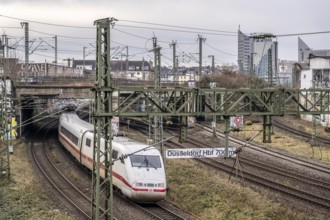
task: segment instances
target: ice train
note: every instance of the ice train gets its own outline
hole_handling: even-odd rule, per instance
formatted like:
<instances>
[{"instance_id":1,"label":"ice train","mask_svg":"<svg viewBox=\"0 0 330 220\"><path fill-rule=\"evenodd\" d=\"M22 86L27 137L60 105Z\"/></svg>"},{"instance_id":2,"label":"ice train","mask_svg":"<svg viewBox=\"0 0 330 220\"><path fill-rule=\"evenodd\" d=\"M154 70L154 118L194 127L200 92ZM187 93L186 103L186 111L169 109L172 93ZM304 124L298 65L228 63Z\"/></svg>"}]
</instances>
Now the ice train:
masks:
<instances>
[{"instance_id":1,"label":"ice train","mask_svg":"<svg viewBox=\"0 0 330 220\"><path fill-rule=\"evenodd\" d=\"M135 202L144 203L154 203L164 198L166 194L166 179L163 161L159 151L155 147L150 147L145 150L138 151L149 146L126 137L118 137L114 136L112 142L112 155L113 159L117 159L122 155L130 155L124 159L115 161L113 165L113 185L123 193L127 197ZM94 128L93 125L79 118L75 112L65 112L60 115L59 121L58 138L61 143L73 156L80 163L92 171L93 168L93 139L94 137L93 132ZM104 170L101 170L101 175L104 176ZM132 153L137 151L140 152L132 154Z\"/></svg>"}]
</instances>

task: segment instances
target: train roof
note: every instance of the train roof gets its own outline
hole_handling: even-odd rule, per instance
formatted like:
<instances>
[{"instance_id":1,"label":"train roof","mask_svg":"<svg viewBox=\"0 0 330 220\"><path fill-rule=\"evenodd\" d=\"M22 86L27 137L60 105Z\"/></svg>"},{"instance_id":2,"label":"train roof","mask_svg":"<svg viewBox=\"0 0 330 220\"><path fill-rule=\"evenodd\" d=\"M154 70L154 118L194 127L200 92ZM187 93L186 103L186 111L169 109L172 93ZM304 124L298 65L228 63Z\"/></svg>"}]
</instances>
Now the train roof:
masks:
<instances>
[{"instance_id":1,"label":"train roof","mask_svg":"<svg viewBox=\"0 0 330 220\"><path fill-rule=\"evenodd\" d=\"M60 119L62 121L67 119L67 122L73 125L74 125L78 126L87 130L89 130L93 131L94 127L93 125L79 118L79 116L74 112L66 112L61 114Z\"/></svg>"},{"instance_id":2,"label":"train roof","mask_svg":"<svg viewBox=\"0 0 330 220\"><path fill-rule=\"evenodd\" d=\"M130 153L146 148L150 153L150 150L156 150L156 149L153 145L148 148L148 145L129 138L125 136L113 136L113 145L115 145L121 148L126 153ZM62 113L60 119L62 122L66 120L69 125L76 126L80 127L79 131L83 130L87 130L91 131L92 134L94 130L94 125L87 122L79 118L79 116L74 112L64 112L66 113Z\"/></svg>"},{"instance_id":3,"label":"train roof","mask_svg":"<svg viewBox=\"0 0 330 220\"><path fill-rule=\"evenodd\" d=\"M126 151L126 153L131 153L142 149L147 148L147 150L153 150L157 149L153 146L148 147L148 145L137 141L129 138L127 137L115 136L113 137L113 141L112 143L118 146L119 145L123 146L122 147L122 150Z\"/></svg>"}]
</instances>

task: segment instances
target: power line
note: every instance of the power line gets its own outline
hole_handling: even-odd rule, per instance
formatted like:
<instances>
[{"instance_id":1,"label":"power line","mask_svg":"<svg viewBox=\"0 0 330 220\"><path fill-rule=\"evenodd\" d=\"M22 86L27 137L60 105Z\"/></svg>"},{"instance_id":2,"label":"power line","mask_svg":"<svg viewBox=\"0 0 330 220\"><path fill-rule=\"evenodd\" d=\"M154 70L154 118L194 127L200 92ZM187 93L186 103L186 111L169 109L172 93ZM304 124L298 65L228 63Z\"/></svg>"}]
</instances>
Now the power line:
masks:
<instances>
[{"instance_id":1,"label":"power line","mask_svg":"<svg viewBox=\"0 0 330 220\"><path fill-rule=\"evenodd\" d=\"M208 35L228 36L237 36L237 32L236 34L232 34L216 33L209 32L193 31L184 30L176 29L168 29L162 28L146 27L142 26L124 25L116 24L116 26L123 27L135 28L146 29L156 30L163 31L181 32L186 33L191 33L196 34L196 33Z\"/></svg>"},{"instance_id":2,"label":"power line","mask_svg":"<svg viewBox=\"0 0 330 220\"><path fill-rule=\"evenodd\" d=\"M4 28L3 29L5 28L10 29L23 29L20 27L12 27L0 26L0 28Z\"/></svg>"},{"instance_id":3,"label":"power line","mask_svg":"<svg viewBox=\"0 0 330 220\"><path fill-rule=\"evenodd\" d=\"M206 43L204 44L211 48L223 54L231 56L237 56L237 55L225 52L213 47L213 46L210 45Z\"/></svg>"},{"instance_id":4,"label":"power line","mask_svg":"<svg viewBox=\"0 0 330 220\"><path fill-rule=\"evenodd\" d=\"M30 31L34 32L48 35L52 36L56 36L65 38L78 39L90 39L88 40L92 39L94 40L96 39L95 37L91 38L78 37L72 36L59 35L55 34L48 33L39 31L33 30L30 29Z\"/></svg>"},{"instance_id":5,"label":"power line","mask_svg":"<svg viewBox=\"0 0 330 220\"><path fill-rule=\"evenodd\" d=\"M133 23L145 24L159 26L169 27L178 28L188 29L195 30L209 31L214 32L229 33L233 33L237 35L237 32L230 31L226 31L210 29L199 28L183 26L170 25L166 24L153 23L149 22L136 21L121 19L117 19L120 21L128 22ZM196 33L195 31L194 33Z\"/></svg>"},{"instance_id":6,"label":"power line","mask_svg":"<svg viewBox=\"0 0 330 220\"><path fill-rule=\"evenodd\" d=\"M112 28L115 30L122 33L132 36L142 39L147 40L151 39L149 38L144 37L137 35L133 34L120 30L116 28Z\"/></svg>"},{"instance_id":7,"label":"power line","mask_svg":"<svg viewBox=\"0 0 330 220\"><path fill-rule=\"evenodd\" d=\"M42 54L36 53L34 51L33 55L44 57L50 58L54 59L54 56L50 56ZM20 52L24 52L24 51L17 49L16 50ZM59 59L63 59L65 58L61 58Z\"/></svg>"},{"instance_id":8,"label":"power line","mask_svg":"<svg viewBox=\"0 0 330 220\"><path fill-rule=\"evenodd\" d=\"M165 29L149 27L142 26L126 25L116 24L116 26L128 27L135 28L142 28L146 29L163 30L170 31L185 32L196 33L197 30L198 31L202 31L217 32L215 33L199 32L197 33L204 34L216 35L233 36L237 36L237 32L211 29L199 28L184 26L180 26L165 24L156 23L139 21L127 20L123 19L119 19L120 21L132 23L146 24L149 25L160 26L185 29L196 30L195 32L173 29ZM37 21L26 19L8 16L6 15L0 15L0 17L1 17L22 21L40 24L45 25L55 26L69 28L94 29L93 30L95 29L95 27L89 26L85 26L67 25L50 23ZM311 32L299 33L283 34L275 35L278 37L286 37L304 35L322 34L326 34L330 33L330 31L322 31L318 32ZM19 29L19 27L6 27L0 26L3 28L10 28ZM78 37L61 36L64 37L72 38L76 38ZM228 33L228 35L224 34L218 34L221 33ZM79 38L82 39L87 39L85 38Z\"/></svg>"},{"instance_id":9,"label":"power line","mask_svg":"<svg viewBox=\"0 0 330 220\"><path fill-rule=\"evenodd\" d=\"M56 26L60 27L73 28L90 29L95 29L95 27L78 26L69 25L57 24L52 23L42 22L31 20L19 18L18 18L4 15L0 15L0 17L3 17L16 20L28 22L40 24L45 25Z\"/></svg>"},{"instance_id":10,"label":"power line","mask_svg":"<svg viewBox=\"0 0 330 220\"><path fill-rule=\"evenodd\" d=\"M122 43L115 41L111 40L112 43L118 44L123 46L127 46L131 48L141 49L145 50L145 48L133 46Z\"/></svg>"},{"instance_id":11,"label":"power line","mask_svg":"<svg viewBox=\"0 0 330 220\"><path fill-rule=\"evenodd\" d=\"M131 54L128 56L132 58L137 55L150 53L152 52L146 51L144 52L137 53L133 54Z\"/></svg>"},{"instance_id":12,"label":"power line","mask_svg":"<svg viewBox=\"0 0 330 220\"><path fill-rule=\"evenodd\" d=\"M277 37L288 37L293 36L308 35L323 34L329 34L330 32L330 31L323 31L321 32L312 32L300 33L286 34L274 35Z\"/></svg>"}]
</instances>

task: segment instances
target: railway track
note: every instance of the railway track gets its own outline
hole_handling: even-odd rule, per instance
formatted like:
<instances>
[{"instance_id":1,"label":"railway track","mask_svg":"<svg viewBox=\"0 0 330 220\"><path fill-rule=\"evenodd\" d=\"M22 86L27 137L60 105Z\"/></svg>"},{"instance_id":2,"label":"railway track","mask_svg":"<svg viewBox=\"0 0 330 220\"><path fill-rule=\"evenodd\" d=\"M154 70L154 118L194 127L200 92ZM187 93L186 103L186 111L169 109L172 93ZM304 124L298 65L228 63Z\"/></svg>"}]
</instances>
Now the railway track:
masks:
<instances>
[{"instance_id":1,"label":"railway track","mask_svg":"<svg viewBox=\"0 0 330 220\"><path fill-rule=\"evenodd\" d=\"M295 135L299 135L297 136L306 138L307 141L311 139L311 134L308 133L303 131L298 130L287 125L282 123L281 122L274 119L272 119L272 121L273 125L285 131L287 131ZM321 146L330 147L330 139L328 138L323 137L319 136L315 136L317 137L315 138L318 143L322 143L323 145Z\"/></svg>"},{"instance_id":2,"label":"railway track","mask_svg":"<svg viewBox=\"0 0 330 220\"><path fill-rule=\"evenodd\" d=\"M91 203L90 199L77 188L57 169L55 165L52 161L48 153L48 148L44 141L40 142L33 142L30 147L31 151L32 157L39 170L50 185L55 190L80 214L81 218L86 219L92 219L91 207L90 205Z\"/></svg>"},{"instance_id":3,"label":"railway track","mask_svg":"<svg viewBox=\"0 0 330 220\"><path fill-rule=\"evenodd\" d=\"M301 166L321 172L325 174L330 175L330 166L324 165L310 161L309 161L282 153L273 151L270 149L266 148L262 145L260 144L255 143L251 144L248 144L245 146L252 150L266 154L282 160L284 160L297 164ZM233 137L229 137L229 140L233 143L238 145L241 146L245 145L246 142L242 140ZM196 126L208 132L213 133L212 129L208 126L204 125L196 124ZM225 135L217 130L217 136L223 138L225 137Z\"/></svg>"},{"instance_id":4,"label":"railway track","mask_svg":"<svg viewBox=\"0 0 330 220\"><path fill-rule=\"evenodd\" d=\"M330 182L320 180L275 166L268 165L267 163L257 161L243 156L239 156L240 162L254 168L259 171L241 171L238 175L250 182L273 190L297 199L327 210L330 209L330 200L328 194L330 191ZM270 150L261 145L248 144L247 147L255 151L261 152L281 160L285 160L307 168L321 172L325 174L330 174L330 170L328 166L315 163L281 153ZM233 166L219 161L215 159L195 159L202 163L233 175ZM276 180L272 180L266 177L255 174L261 171L265 173L271 173L281 178L286 178L292 180L293 186L288 186L288 182L281 183ZM165 142L166 147L177 148L185 148L184 146L172 140ZM188 139L187 142L190 142L190 146L193 144L198 147L209 147L205 143L195 139L191 140ZM247 142L231 137L230 136L230 141L240 146L244 145ZM313 191L307 187L317 188L317 190L327 192L325 195L315 195ZM196 125L201 129L213 133L212 128L201 125ZM299 183L299 185L304 185L303 189L299 189L299 186L295 186L294 183ZM217 136L224 138L223 134L217 131Z\"/></svg>"},{"instance_id":5,"label":"railway track","mask_svg":"<svg viewBox=\"0 0 330 220\"><path fill-rule=\"evenodd\" d=\"M184 220L185 218L179 216L179 215L156 203L157 204L145 205L141 205L139 206L143 209L156 219L161 220Z\"/></svg>"},{"instance_id":6,"label":"railway track","mask_svg":"<svg viewBox=\"0 0 330 220\"><path fill-rule=\"evenodd\" d=\"M328 182L320 180L304 175L282 168L273 166L274 165L269 165L268 163L255 160L245 156L240 155L239 160L242 165L247 165L251 167L271 173L284 177L293 179L315 187L318 187L324 190L328 190L330 193L330 182ZM187 141L189 143L201 148L208 148L206 147L212 148L212 146L205 143L195 138L190 137ZM231 157L230 160L235 160L237 159Z\"/></svg>"},{"instance_id":7,"label":"railway track","mask_svg":"<svg viewBox=\"0 0 330 220\"><path fill-rule=\"evenodd\" d=\"M330 209L330 199L322 196L315 195L307 191L300 190L277 182L261 176L259 176L249 171L242 170L238 175L246 180L255 184L275 190L290 196L291 197L307 202L326 209ZM232 175L233 170L232 166L225 163L221 162L216 159L208 158L207 159L203 158L196 158L194 159L206 165L225 172ZM171 148L185 148L183 145L176 142L169 140L166 145Z\"/></svg>"},{"instance_id":8,"label":"railway track","mask_svg":"<svg viewBox=\"0 0 330 220\"><path fill-rule=\"evenodd\" d=\"M76 187L74 183L69 180L56 165L51 156L49 146L52 146L48 139L46 140L33 140L30 145L30 149L31 155L42 176L43 176L53 189L75 210L79 213L80 219L92 219L91 206L91 201L90 197L83 193L80 189ZM150 217L145 219L150 219L165 220L169 219L178 220L185 219L164 207L160 206L162 205L155 204L147 206L138 204L122 198L119 193L114 192L114 198L119 200L124 201L128 204L132 205L136 210L140 210L140 213L144 213ZM102 208L100 212L105 212Z\"/></svg>"}]
</instances>

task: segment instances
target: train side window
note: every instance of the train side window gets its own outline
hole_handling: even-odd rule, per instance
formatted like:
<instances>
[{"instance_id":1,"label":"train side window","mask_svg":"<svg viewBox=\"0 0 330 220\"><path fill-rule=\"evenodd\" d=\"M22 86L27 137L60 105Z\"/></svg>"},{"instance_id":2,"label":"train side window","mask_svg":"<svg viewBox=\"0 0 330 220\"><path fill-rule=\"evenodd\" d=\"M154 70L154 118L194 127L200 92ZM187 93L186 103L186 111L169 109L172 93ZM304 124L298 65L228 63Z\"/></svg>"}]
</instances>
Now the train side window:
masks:
<instances>
[{"instance_id":1,"label":"train side window","mask_svg":"<svg viewBox=\"0 0 330 220\"><path fill-rule=\"evenodd\" d=\"M114 150L112 152L112 157L113 159L117 159L118 157L118 151Z\"/></svg>"},{"instance_id":2,"label":"train side window","mask_svg":"<svg viewBox=\"0 0 330 220\"><path fill-rule=\"evenodd\" d=\"M72 135L71 140L71 141L77 145L78 145L78 141L79 141L78 137L74 136L76 135L70 134Z\"/></svg>"},{"instance_id":3,"label":"train side window","mask_svg":"<svg viewBox=\"0 0 330 220\"><path fill-rule=\"evenodd\" d=\"M91 145L91 140L87 138L86 139L86 144L85 142L86 146L90 147Z\"/></svg>"}]
</instances>

